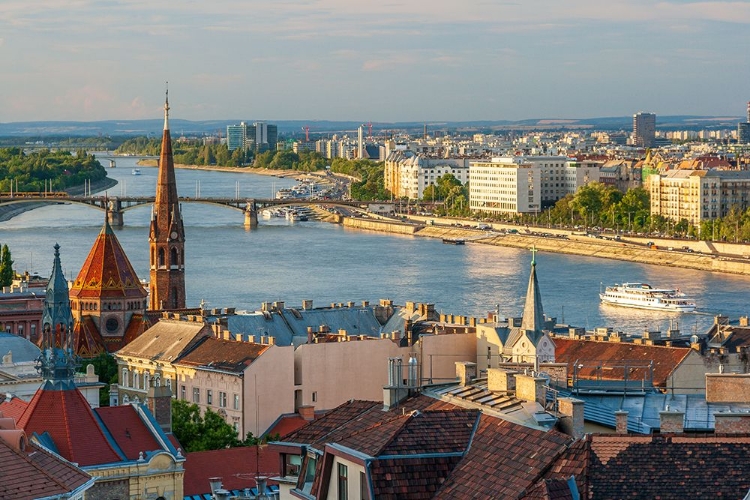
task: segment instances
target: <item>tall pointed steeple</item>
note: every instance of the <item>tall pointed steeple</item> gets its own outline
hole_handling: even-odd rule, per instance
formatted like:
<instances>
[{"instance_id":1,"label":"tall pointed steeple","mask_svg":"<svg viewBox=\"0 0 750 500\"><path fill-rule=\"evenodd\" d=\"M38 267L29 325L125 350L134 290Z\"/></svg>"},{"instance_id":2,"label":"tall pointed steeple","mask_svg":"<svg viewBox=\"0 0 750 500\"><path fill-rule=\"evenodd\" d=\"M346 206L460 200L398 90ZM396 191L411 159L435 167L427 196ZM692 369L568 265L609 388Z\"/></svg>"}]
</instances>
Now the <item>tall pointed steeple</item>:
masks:
<instances>
[{"instance_id":1,"label":"tall pointed steeple","mask_svg":"<svg viewBox=\"0 0 750 500\"><path fill-rule=\"evenodd\" d=\"M185 236L177 192L169 122L168 88L167 90L164 111L164 128L162 141L155 201L153 209L149 238L150 246L150 310L183 309L186 302L184 268L184 246Z\"/></svg>"},{"instance_id":2,"label":"tall pointed steeple","mask_svg":"<svg viewBox=\"0 0 750 500\"><path fill-rule=\"evenodd\" d=\"M521 329L537 332L541 332L544 328L544 316L541 296L537 279L535 267L536 266L535 257L537 251L535 247L531 248L532 253L531 272L528 285L523 315Z\"/></svg>"},{"instance_id":3,"label":"tall pointed steeple","mask_svg":"<svg viewBox=\"0 0 750 500\"><path fill-rule=\"evenodd\" d=\"M54 245L55 250L52 274L48 283L43 307L42 324L42 337L41 354L37 364L46 384L56 385L61 384L66 386L72 384L77 363L77 358L73 350L72 341L72 329L73 321L68 292L68 286L62 271L59 249L59 244Z\"/></svg>"}]
</instances>

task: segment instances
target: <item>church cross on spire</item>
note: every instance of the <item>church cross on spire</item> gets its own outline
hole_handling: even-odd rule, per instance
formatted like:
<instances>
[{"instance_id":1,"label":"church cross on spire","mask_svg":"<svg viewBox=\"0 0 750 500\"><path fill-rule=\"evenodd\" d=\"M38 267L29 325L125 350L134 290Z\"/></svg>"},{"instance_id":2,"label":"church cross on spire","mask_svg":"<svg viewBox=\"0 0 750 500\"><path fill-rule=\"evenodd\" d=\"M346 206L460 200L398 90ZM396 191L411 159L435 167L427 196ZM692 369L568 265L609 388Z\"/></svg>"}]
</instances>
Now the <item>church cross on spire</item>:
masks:
<instances>
[{"instance_id":1,"label":"church cross on spire","mask_svg":"<svg viewBox=\"0 0 750 500\"><path fill-rule=\"evenodd\" d=\"M536 253L538 252L538 249L536 249L535 245L532 245L531 249L530 250L532 254L532 258L531 265L534 266L536 265L535 260Z\"/></svg>"},{"instance_id":2,"label":"church cross on spire","mask_svg":"<svg viewBox=\"0 0 750 500\"><path fill-rule=\"evenodd\" d=\"M169 123L168 119L169 117L168 113L169 113L168 92L168 80L166 83L166 95L164 108L165 116L164 126L164 130L169 130Z\"/></svg>"}]
</instances>

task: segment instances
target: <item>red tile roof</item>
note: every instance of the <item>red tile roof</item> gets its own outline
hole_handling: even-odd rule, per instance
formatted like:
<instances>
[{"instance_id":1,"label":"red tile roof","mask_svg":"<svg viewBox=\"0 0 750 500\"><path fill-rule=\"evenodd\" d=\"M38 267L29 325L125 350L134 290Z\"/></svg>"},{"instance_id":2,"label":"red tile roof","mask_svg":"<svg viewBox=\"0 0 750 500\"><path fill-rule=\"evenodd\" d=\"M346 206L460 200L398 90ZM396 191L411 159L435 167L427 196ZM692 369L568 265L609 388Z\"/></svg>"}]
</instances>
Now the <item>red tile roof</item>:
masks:
<instances>
[{"instance_id":1,"label":"red tile roof","mask_svg":"<svg viewBox=\"0 0 750 500\"><path fill-rule=\"evenodd\" d=\"M138 460L140 452L161 450L162 447L134 409L132 404L112 407L99 407L94 411L99 416L120 449L129 460Z\"/></svg>"},{"instance_id":2,"label":"red tile roof","mask_svg":"<svg viewBox=\"0 0 750 500\"><path fill-rule=\"evenodd\" d=\"M461 456L444 456L442 457L428 457L373 460L370 465L370 474L375 499L413 500L431 499L460 461Z\"/></svg>"},{"instance_id":3,"label":"red tile roof","mask_svg":"<svg viewBox=\"0 0 750 500\"><path fill-rule=\"evenodd\" d=\"M70 290L71 300L82 298L117 298L142 301L148 296L132 266L109 224L106 221Z\"/></svg>"},{"instance_id":4,"label":"red tile roof","mask_svg":"<svg viewBox=\"0 0 750 500\"><path fill-rule=\"evenodd\" d=\"M373 417L374 410L382 412L382 403L369 401L353 400L343 404L316 420L286 436L285 441L293 443L324 445L332 435L338 432L345 436L352 432L350 428L348 433L346 428L355 420L360 421L365 417L374 424L379 420Z\"/></svg>"},{"instance_id":5,"label":"red tile roof","mask_svg":"<svg viewBox=\"0 0 750 500\"><path fill-rule=\"evenodd\" d=\"M278 419L271 429L268 430L267 435L271 436L278 435L284 440L286 436L308 424L310 421L304 419L298 414L293 414L289 415L283 415ZM315 419L317 420L323 414L316 414Z\"/></svg>"},{"instance_id":6,"label":"red tile roof","mask_svg":"<svg viewBox=\"0 0 750 500\"><path fill-rule=\"evenodd\" d=\"M580 442L582 447L572 447L558 462L578 462L574 468L567 464L565 475L571 470L578 468L580 472L576 477L582 498L622 499L627 498L653 498L681 500L687 498L743 498L750 489L750 461L746 460L750 435L704 435L682 434L678 435L658 434L650 436L618 435L590 435Z\"/></svg>"},{"instance_id":7,"label":"red tile roof","mask_svg":"<svg viewBox=\"0 0 750 500\"><path fill-rule=\"evenodd\" d=\"M89 475L73 465L49 453L43 449L30 443L24 451L15 450L0 438L0 499L28 500L61 495L71 492L84 485L91 479Z\"/></svg>"},{"instance_id":8,"label":"red tile roof","mask_svg":"<svg viewBox=\"0 0 750 500\"><path fill-rule=\"evenodd\" d=\"M74 349L77 355L86 358L92 358L106 351L105 343L92 317L87 315L83 317L81 321L76 322L74 327L73 334Z\"/></svg>"},{"instance_id":9,"label":"red tile roof","mask_svg":"<svg viewBox=\"0 0 750 500\"><path fill-rule=\"evenodd\" d=\"M3 416L9 418L14 418L18 422L21 416L28 406L28 402L22 400L16 397L9 398L11 399L5 398L0 404L0 412L2 412Z\"/></svg>"},{"instance_id":10,"label":"red tile roof","mask_svg":"<svg viewBox=\"0 0 750 500\"><path fill-rule=\"evenodd\" d=\"M546 432L526 427L483 414L478 428L465 457L455 469L434 498L455 500L486 497L488 492L492 492L492 498L517 498L524 493L538 481L546 470L566 449L572 441L571 437L553 430Z\"/></svg>"},{"instance_id":11,"label":"red tile roof","mask_svg":"<svg viewBox=\"0 0 750 500\"><path fill-rule=\"evenodd\" d=\"M651 375L644 367L653 361L653 384L658 387L665 387L668 379L671 374L690 353L692 349L661 346L636 344L625 342L616 342L572 339L560 337L554 337L556 362L568 364L568 374L574 374L574 366L576 362L585 365L576 371L578 377L586 379L623 380L624 376L623 362L637 363L639 367L629 369L628 379L633 380L649 379ZM611 368L606 370L596 370L597 365L607 366Z\"/></svg>"},{"instance_id":12,"label":"red tile roof","mask_svg":"<svg viewBox=\"0 0 750 500\"><path fill-rule=\"evenodd\" d=\"M42 388L37 391L17 423L17 427L23 429L27 435L49 433L60 455L64 458L81 466L97 465L121 461L121 458L107 439L88 403L78 389L58 390L49 388L51 384L47 381Z\"/></svg>"},{"instance_id":13,"label":"red tile roof","mask_svg":"<svg viewBox=\"0 0 750 500\"><path fill-rule=\"evenodd\" d=\"M184 479L184 496L198 495L210 493L209 478L221 476L223 488L229 490L237 490L256 487L255 479L257 474L269 477L281 475L279 453L272 447L263 446L259 447L243 447L188 453L184 465L185 470ZM277 483L269 480L268 485Z\"/></svg>"}]
</instances>

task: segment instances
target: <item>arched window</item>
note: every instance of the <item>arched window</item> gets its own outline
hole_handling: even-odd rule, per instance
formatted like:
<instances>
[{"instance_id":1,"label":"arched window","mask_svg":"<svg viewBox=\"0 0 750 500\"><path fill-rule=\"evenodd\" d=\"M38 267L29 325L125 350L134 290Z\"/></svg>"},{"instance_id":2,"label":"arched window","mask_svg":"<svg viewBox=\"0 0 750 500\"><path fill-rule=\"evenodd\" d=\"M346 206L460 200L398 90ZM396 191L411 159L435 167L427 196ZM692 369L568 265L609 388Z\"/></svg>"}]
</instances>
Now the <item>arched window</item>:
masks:
<instances>
[{"instance_id":1,"label":"arched window","mask_svg":"<svg viewBox=\"0 0 750 500\"><path fill-rule=\"evenodd\" d=\"M123 368L122 371L122 376L121 383L123 387L128 387L128 378L129 372L127 368Z\"/></svg>"},{"instance_id":2,"label":"arched window","mask_svg":"<svg viewBox=\"0 0 750 500\"><path fill-rule=\"evenodd\" d=\"M178 307L178 303L177 288L173 287L171 296L172 308L175 309Z\"/></svg>"},{"instance_id":3,"label":"arched window","mask_svg":"<svg viewBox=\"0 0 750 500\"><path fill-rule=\"evenodd\" d=\"M173 247L171 250L170 255L170 265L173 266L179 265L178 253L177 248Z\"/></svg>"},{"instance_id":4,"label":"arched window","mask_svg":"<svg viewBox=\"0 0 750 500\"><path fill-rule=\"evenodd\" d=\"M144 373L144 389L147 390L149 389L150 377L148 373Z\"/></svg>"},{"instance_id":5,"label":"arched window","mask_svg":"<svg viewBox=\"0 0 750 500\"><path fill-rule=\"evenodd\" d=\"M154 378L154 386L156 387L160 387L161 385L161 378L160 374L156 374Z\"/></svg>"},{"instance_id":6,"label":"arched window","mask_svg":"<svg viewBox=\"0 0 750 500\"><path fill-rule=\"evenodd\" d=\"M122 399L123 404L128 404L129 402L129 396L126 394L123 395L123 401Z\"/></svg>"},{"instance_id":7,"label":"arched window","mask_svg":"<svg viewBox=\"0 0 750 500\"><path fill-rule=\"evenodd\" d=\"M138 389L140 389L140 375L138 372L134 372L133 375L133 388Z\"/></svg>"},{"instance_id":8,"label":"arched window","mask_svg":"<svg viewBox=\"0 0 750 500\"><path fill-rule=\"evenodd\" d=\"M165 255L163 247L158 250L159 259L158 257L158 265L159 267L163 267L165 264L164 259L165 261Z\"/></svg>"}]
</instances>

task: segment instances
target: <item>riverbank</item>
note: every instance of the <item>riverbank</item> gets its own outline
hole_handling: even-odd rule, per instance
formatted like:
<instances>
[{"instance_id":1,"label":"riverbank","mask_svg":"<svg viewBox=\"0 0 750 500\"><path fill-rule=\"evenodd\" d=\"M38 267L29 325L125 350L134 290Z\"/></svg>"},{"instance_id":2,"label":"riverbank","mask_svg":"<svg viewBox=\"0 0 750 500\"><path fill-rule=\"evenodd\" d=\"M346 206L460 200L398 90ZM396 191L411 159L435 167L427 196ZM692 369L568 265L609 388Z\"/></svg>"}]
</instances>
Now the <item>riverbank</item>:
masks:
<instances>
[{"instance_id":1,"label":"riverbank","mask_svg":"<svg viewBox=\"0 0 750 500\"><path fill-rule=\"evenodd\" d=\"M632 262L651 265L673 267L750 276L750 260L739 257L730 258L717 255L669 249L672 247L655 245L648 246L639 241L631 241L627 239L616 241L588 237L584 235L566 234L543 236L541 234L505 233L439 224L404 223L391 220L365 219L348 219L343 220L346 227L420 236L425 237L455 240L460 239L470 243L529 249L533 246L541 251Z\"/></svg>"}]
</instances>

